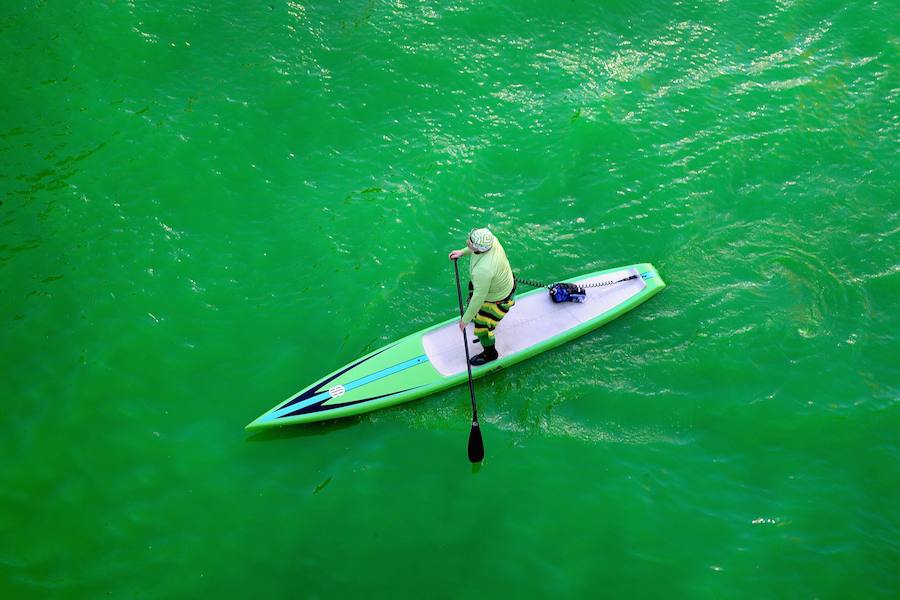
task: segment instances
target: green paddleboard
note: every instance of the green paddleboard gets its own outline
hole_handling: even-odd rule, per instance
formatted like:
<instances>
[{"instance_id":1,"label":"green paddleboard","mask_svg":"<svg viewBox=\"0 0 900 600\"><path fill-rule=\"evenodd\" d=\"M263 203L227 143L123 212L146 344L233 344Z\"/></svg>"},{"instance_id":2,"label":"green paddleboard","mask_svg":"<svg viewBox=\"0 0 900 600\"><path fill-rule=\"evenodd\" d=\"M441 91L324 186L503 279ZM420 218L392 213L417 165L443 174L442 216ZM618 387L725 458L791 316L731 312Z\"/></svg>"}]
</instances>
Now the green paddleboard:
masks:
<instances>
[{"instance_id":1,"label":"green paddleboard","mask_svg":"<svg viewBox=\"0 0 900 600\"><path fill-rule=\"evenodd\" d=\"M457 316L371 352L330 374L279 404L249 424L246 429L257 429L324 420L364 413L420 398L467 381L466 360ZM584 286L612 283L601 287L589 287L584 303L553 303L546 289L537 289L517 295L515 305L495 331L500 359L472 369L473 378L478 378L514 364L587 333L641 304L666 286L652 265L644 263L596 272L564 280ZM472 324L465 334L471 357L481 352L481 347L473 342Z\"/></svg>"}]
</instances>

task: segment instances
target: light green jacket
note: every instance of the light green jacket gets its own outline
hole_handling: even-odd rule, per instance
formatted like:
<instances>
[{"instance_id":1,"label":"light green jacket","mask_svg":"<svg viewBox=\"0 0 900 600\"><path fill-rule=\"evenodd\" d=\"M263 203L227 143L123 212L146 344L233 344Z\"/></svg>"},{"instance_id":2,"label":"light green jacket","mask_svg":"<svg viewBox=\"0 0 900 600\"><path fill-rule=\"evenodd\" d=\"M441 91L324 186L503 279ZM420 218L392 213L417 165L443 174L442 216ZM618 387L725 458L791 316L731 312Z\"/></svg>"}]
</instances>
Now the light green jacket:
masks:
<instances>
[{"instance_id":1,"label":"light green jacket","mask_svg":"<svg viewBox=\"0 0 900 600\"><path fill-rule=\"evenodd\" d=\"M514 276L505 252L499 241L495 238L492 248L487 252L479 254L474 253L467 247L462 250L463 254L471 256L470 269L470 278L474 287L474 293L462 318L463 322L467 324L473 320L484 301L493 302L505 299L512 291L514 284Z\"/></svg>"}]
</instances>

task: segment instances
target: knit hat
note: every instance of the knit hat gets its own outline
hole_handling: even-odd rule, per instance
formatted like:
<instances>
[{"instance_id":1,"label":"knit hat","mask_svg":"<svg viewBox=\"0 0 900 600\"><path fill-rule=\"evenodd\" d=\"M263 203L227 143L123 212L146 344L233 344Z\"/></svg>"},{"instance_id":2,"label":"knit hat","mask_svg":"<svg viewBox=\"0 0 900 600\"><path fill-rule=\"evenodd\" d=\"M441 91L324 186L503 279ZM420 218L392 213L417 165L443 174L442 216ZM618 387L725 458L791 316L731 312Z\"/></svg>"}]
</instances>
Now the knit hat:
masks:
<instances>
[{"instance_id":1,"label":"knit hat","mask_svg":"<svg viewBox=\"0 0 900 600\"><path fill-rule=\"evenodd\" d=\"M492 233L486 228L475 228L469 234L469 241L477 252L485 252L491 249L495 239Z\"/></svg>"}]
</instances>

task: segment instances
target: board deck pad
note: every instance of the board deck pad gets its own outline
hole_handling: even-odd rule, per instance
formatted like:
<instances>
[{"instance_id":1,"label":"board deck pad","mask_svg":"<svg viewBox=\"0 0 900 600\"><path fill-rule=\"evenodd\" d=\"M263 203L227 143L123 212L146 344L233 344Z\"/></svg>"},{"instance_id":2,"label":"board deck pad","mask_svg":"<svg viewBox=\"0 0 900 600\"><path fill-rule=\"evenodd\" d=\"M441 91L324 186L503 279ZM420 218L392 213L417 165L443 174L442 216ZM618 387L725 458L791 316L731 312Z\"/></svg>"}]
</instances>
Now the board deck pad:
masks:
<instances>
[{"instance_id":1,"label":"board deck pad","mask_svg":"<svg viewBox=\"0 0 900 600\"><path fill-rule=\"evenodd\" d=\"M632 275L638 275L636 279L613 285L586 289L587 297L584 303L564 302L555 304L546 292L516 298L516 303L495 330L497 352L502 356L510 356L550 339L578 325L594 319L640 292L647 285L636 269L629 269L576 281L583 286L622 279ZM434 368L445 377L467 371L465 354L462 347L459 326L455 322L425 334L422 339L425 354ZM482 346L475 342L474 326L471 322L465 331L470 357L482 352Z\"/></svg>"}]
</instances>

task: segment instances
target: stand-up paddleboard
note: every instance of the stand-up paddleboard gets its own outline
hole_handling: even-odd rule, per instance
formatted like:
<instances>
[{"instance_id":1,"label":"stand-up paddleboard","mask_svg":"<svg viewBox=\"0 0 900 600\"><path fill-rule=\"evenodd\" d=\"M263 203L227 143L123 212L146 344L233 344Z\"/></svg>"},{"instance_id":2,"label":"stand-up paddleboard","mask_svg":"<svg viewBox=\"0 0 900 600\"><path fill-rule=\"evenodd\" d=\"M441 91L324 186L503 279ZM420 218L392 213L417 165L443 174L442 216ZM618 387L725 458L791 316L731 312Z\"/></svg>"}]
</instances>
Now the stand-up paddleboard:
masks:
<instances>
[{"instance_id":1,"label":"stand-up paddleboard","mask_svg":"<svg viewBox=\"0 0 900 600\"><path fill-rule=\"evenodd\" d=\"M467 381L466 359L458 326L458 318L453 318L378 349L338 370L291 397L247 425L247 430L330 419L363 413L423 397ZM514 364L587 333L641 304L666 286L651 264L637 264L631 266L597 272L565 280L586 287L587 296L583 303L554 303L544 288L516 295L516 304L495 330L499 359L472 369L473 378L477 378ZM482 351L480 345L474 343L471 323L466 336L472 357Z\"/></svg>"}]
</instances>

